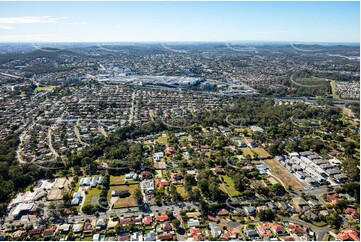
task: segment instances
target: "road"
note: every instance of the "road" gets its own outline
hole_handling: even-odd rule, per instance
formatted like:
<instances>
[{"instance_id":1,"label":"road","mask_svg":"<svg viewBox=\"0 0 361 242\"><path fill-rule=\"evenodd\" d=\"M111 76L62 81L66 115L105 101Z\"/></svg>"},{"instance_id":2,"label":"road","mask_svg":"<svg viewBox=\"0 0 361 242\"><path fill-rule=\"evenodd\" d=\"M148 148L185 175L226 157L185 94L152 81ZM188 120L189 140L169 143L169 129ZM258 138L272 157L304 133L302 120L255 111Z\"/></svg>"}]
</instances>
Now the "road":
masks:
<instances>
[{"instance_id":1,"label":"road","mask_svg":"<svg viewBox=\"0 0 361 242\"><path fill-rule=\"evenodd\" d=\"M134 90L132 94L131 106L129 116L129 121L128 119L129 124L132 124L133 122L133 118L134 114L135 104L136 93Z\"/></svg>"},{"instance_id":2,"label":"road","mask_svg":"<svg viewBox=\"0 0 361 242\"><path fill-rule=\"evenodd\" d=\"M103 136L108 137L108 135L105 130L103 126L101 125L99 121L98 122L98 129L102 134Z\"/></svg>"},{"instance_id":3,"label":"road","mask_svg":"<svg viewBox=\"0 0 361 242\"><path fill-rule=\"evenodd\" d=\"M52 131L51 127L49 127L48 132L48 142L49 148L55 157L56 158L60 157L59 156L59 155L53 147L52 144Z\"/></svg>"},{"instance_id":4,"label":"road","mask_svg":"<svg viewBox=\"0 0 361 242\"><path fill-rule=\"evenodd\" d=\"M85 146L89 146L90 145L82 141L80 135L79 131L77 127L79 124L79 119L77 119L77 122L75 126L74 124L74 132L80 144L81 144Z\"/></svg>"},{"instance_id":5,"label":"road","mask_svg":"<svg viewBox=\"0 0 361 242\"><path fill-rule=\"evenodd\" d=\"M18 161L21 165L21 163L26 163L26 161L24 161L21 155L21 147L24 139L26 135L27 130L24 130L19 137L20 141L19 145L18 146L16 153L16 157Z\"/></svg>"},{"instance_id":6,"label":"road","mask_svg":"<svg viewBox=\"0 0 361 242\"><path fill-rule=\"evenodd\" d=\"M144 214L144 212L140 211L138 207L134 207L132 208L114 209L99 213L99 216L82 214L78 215L71 215L65 218L68 222L76 223L85 221L87 219L91 220L96 219L103 218L103 219L107 218L111 215L115 215L115 214L119 216L126 215L138 216ZM172 211L178 213L184 209L189 209L186 207L190 206L192 208L199 208L191 203L185 202L183 207L175 206L150 206L150 213L156 214L157 213L164 213L167 211ZM34 225L40 220L32 220L30 221L27 219L14 220L12 221L7 217L4 224L4 227L12 225L24 224L25 225L30 225L30 224ZM44 209L44 214L49 214L49 209ZM82 194L83 196L86 194Z\"/></svg>"},{"instance_id":7,"label":"road","mask_svg":"<svg viewBox=\"0 0 361 242\"><path fill-rule=\"evenodd\" d=\"M33 120L32 124L28 127L25 129L24 130L19 137L20 141L20 142L17 149L16 154L17 159L19 162L20 163L26 163L25 159L24 161L21 155L22 145L27 132L35 125L36 121L34 120ZM36 120L40 120L41 118L42 117L38 117Z\"/></svg>"}]
</instances>

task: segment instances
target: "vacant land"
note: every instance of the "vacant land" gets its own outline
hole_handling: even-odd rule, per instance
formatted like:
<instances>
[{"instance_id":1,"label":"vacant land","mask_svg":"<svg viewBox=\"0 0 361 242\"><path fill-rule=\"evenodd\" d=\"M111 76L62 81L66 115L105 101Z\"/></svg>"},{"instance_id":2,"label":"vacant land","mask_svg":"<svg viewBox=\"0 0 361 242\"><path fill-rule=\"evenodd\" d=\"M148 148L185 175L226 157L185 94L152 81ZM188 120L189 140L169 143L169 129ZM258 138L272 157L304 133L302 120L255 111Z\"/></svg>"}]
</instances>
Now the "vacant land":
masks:
<instances>
[{"instance_id":1,"label":"vacant land","mask_svg":"<svg viewBox=\"0 0 361 242\"><path fill-rule=\"evenodd\" d=\"M256 147L258 148L254 148L251 150L263 158L268 158L272 156L267 152L267 151L262 148Z\"/></svg>"},{"instance_id":2,"label":"vacant land","mask_svg":"<svg viewBox=\"0 0 361 242\"><path fill-rule=\"evenodd\" d=\"M305 188L297 179L278 162L277 161L272 159L268 159L263 162L269 167L269 171L279 180L280 180L282 185L287 186L284 188L288 189L288 186L291 186L293 190L301 190Z\"/></svg>"},{"instance_id":3,"label":"vacant land","mask_svg":"<svg viewBox=\"0 0 361 242\"><path fill-rule=\"evenodd\" d=\"M95 188L91 188L87 189L86 197L85 198L84 205L93 204L91 205L96 205L98 202L101 190L96 187Z\"/></svg>"},{"instance_id":4,"label":"vacant land","mask_svg":"<svg viewBox=\"0 0 361 242\"><path fill-rule=\"evenodd\" d=\"M163 135L159 137L155 140L157 143L163 144L167 144L167 136L163 137Z\"/></svg>"},{"instance_id":5,"label":"vacant land","mask_svg":"<svg viewBox=\"0 0 361 242\"><path fill-rule=\"evenodd\" d=\"M124 175L120 176L110 176L110 185L116 185L131 184L135 184L139 182L132 180L127 180L126 182L125 177Z\"/></svg>"},{"instance_id":6,"label":"vacant land","mask_svg":"<svg viewBox=\"0 0 361 242\"><path fill-rule=\"evenodd\" d=\"M116 185L120 184L121 185L125 183L125 176L123 175L121 176L110 176L110 184L112 185Z\"/></svg>"},{"instance_id":7,"label":"vacant land","mask_svg":"<svg viewBox=\"0 0 361 242\"><path fill-rule=\"evenodd\" d=\"M157 178L162 179L163 177L163 170L156 170L156 173L155 178Z\"/></svg>"},{"instance_id":8,"label":"vacant land","mask_svg":"<svg viewBox=\"0 0 361 242\"><path fill-rule=\"evenodd\" d=\"M69 189L69 184L71 183L72 179L61 178L57 178L52 188L48 194L48 195L47 199L51 201L54 200L58 200L62 199L63 193L67 192Z\"/></svg>"},{"instance_id":9,"label":"vacant land","mask_svg":"<svg viewBox=\"0 0 361 242\"><path fill-rule=\"evenodd\" d=\"M243 156L243 157L247 157L245 156L250 155L253 159L253 154L250 148L246 147L248 148L241 148Z\"/></svg>"},{"instance_id":10,"label":"vacant land","mask_svg":"<svg viewBox=\"0 0 361 242\"><path fill-rule=\"evenodd\" d=\"M177 191L184 200L185 198L186 200L187 196L185 189L183 185L176 185L176 189Z\"/></svg>"},{"instance_id":11,"label":"vacant land","mask_svg":"<svg viewBox=\"0 0 361 242\"><path fill-rule=\"evenodd\" d=\"M331 80L330 83L332 90L332 96L334 99L338 99L341 98L337 95L337 91L336 82L335 80Z\"/></svg>"},{"instance_id":12,"label":"vacant land","mask_svg":"<svg viewBox=\"0 0 361 242\"><path fill-rule=\"evenodd\" d=\"M120 191L124 190L128 190L130 194L130 196L123 198L121 198L119 197L114 204L113 208L115 209L131 207L134 207L138 205L136 199L134 195L135 194L135 190L138 188L138 184L133 184L131 185L127 185L111 186L109 187L108 196L108 200L110 200L111 196L111 192L114 191L118 190Z\"/></svg>"},{"instance_id":13,"label":"vacant land","mask_svg":"<svg viewBox=\"0 0 361 242\"><path fill-rule=\"evenodd\" d=\"M55 89L55 88L59 86L39 86L34 90L41 91L47 91Z\"/></svg>"},{"instance_id":14,"label":"vacant land","mask_svg":"<svg viewBox=\"0 0 361 242\"><path fill-rule=\"evenodd\" d=\"M225 175L220 176L220 179L223 179L224 186L223 184L220 184L220 189L226 193L230 195L229 196L235 197L240 195L240 192L236 190L234 184L233 180L229 176Z\"/></svg>"}]
</instances>

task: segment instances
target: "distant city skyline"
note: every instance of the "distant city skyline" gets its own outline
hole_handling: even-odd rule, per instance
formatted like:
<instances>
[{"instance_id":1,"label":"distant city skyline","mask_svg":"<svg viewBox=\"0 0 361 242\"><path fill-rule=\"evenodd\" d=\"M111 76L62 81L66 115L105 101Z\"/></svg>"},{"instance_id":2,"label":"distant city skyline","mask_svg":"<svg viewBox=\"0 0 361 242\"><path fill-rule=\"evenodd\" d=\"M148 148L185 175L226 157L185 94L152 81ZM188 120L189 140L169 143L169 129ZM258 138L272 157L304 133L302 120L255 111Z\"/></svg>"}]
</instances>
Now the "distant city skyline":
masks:
<instances>
[{"instance_id":1,"label":"distant city skyline","mask_svg":"<svg viewBox=\"0 0 361 242\"><path fill-rule=\"evenodd\" d=\"M0 42L240 42L245 41L268 42L347 42L360 43L360 2L354 2L102 2L0 2Z\"/></svg>"}]
</instances>

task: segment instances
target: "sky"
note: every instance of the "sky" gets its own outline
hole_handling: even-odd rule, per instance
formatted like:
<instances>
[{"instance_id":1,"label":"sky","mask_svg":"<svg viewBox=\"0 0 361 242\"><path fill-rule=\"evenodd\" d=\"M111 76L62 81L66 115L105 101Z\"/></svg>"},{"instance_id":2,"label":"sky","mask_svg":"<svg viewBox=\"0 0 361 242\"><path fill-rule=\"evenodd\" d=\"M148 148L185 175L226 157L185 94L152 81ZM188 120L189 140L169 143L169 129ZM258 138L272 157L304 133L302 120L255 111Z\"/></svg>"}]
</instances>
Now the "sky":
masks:
<instances>
[{"instance_id":1,"label":"sky","mask_svg":"<svg viewBox=\"0 0 361 242\"><path fill-rule=\"evenodd\" d=\"M360 4L357 0L353 2L0 2L0 42L141 42L222 41L279 41L302 42L360 42Z\"/></svg>"}]
</instances>

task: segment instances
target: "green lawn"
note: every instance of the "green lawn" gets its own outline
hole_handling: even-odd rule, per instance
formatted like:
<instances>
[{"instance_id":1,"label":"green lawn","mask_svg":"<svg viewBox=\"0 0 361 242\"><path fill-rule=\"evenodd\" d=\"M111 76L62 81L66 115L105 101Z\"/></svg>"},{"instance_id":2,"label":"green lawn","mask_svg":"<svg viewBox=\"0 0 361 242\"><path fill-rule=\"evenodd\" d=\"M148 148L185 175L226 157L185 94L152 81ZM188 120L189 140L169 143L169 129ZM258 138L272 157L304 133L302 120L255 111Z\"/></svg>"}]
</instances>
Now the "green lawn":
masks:
<instances>
[{"instance_id":1,"label":"green lawn","mask_svg":"<svg viewBox=\"0 0 361 242\"><path fill-rule=\"evenodd\" d=\"M250 155L253 159L253 156L254 158L253 153L250 148L246 147L248 148L241 148L243 157L247 157L245 156Z\"/></svg>"},{"instance_id":2,"label":"green lawn","mask_svg":"<svg viewBox=\"0 0 361 242\"><path fill-rule=\"evenodd\" d=\"M87 193L85 199L84 205L90 204L95 205L96 205L100 194L101 190L96 187L97 188L89 188L87 191Z\"/></svg>"},{"instance_id":3,"label":"green lawn","mask_svg":"<svg viewBox=\"0 0 361 242\"><path fill-rule=\"evenodd\" d=\"M176 185L176 189L177 191L183 199L186 199L187 198L187 194L183 185Z\"/></svg>"},{"instance_id":4,"label":"green lawn","mask_svg":"<svg viewBox=\"0 0 361 242\"><path fill-rule=\"evenodd\" d=\"M22 92L18 95L21 97L25 97L26 95L24 91L20 91Z\"/></svg>"},{"instance_id":5,"label":"green lawn","mask_svg":"<svg viewBox=\"0 0 361 242\"><path fill-rule=\"evenodd\" d=\"M85 237L80 241L92 241L92 236L87 236Z\"/></svg>"},{"instance_id":6,"label":"green lawn","mask_svg":"<svg viewBox=\"0 0 361 242\"><path fill-rule=\"evenodd\" d=\"M188 137L186 136L182 136L179 138L179 142L183 142L183 141L187 142L188 141Z\"/></svg>"},{"instance_id":7,"label":"green lawn","mask_svg":"<svg viewBox=\"0 0 361 242\"><path fill-rule=\"evenodd\" d=\"M163 137L162 136L158 137L155 141L161 144L166 144L167 142L167 137Z\"/></svg>"},{"instance_id":8,"label":"green lawn","mask_svg":"<svg viewBox=\"0 0 361 242\"><path fill-rule=\"evenodd\" d=\"M336 81L335 80L331 80L330 84L332 89L332 97L335 99L341 98L337 95Z\"/></svg>"},{"instance_id":9,"label":"green lawn","mask_svg":"<svg viewBox=\"0 0 361 242\"><path fill-rule=\"evenodd\" d=\"M323 227L327 225L327 223L322 221L318 222L314 221L312 221L312 224L318 227Z\"/></svg>"},{"instance_id":10,"label":"green lawn","mask_svg":"<svg viewBox=\"0 0 361 242\"><path fill-rule=\"evenodd\" d=\"M123 175L121 176L110 176L110 184L112 185L123 184L125 183L125 179L124 181L125 176Z\"/></svg>"},{"instance_id":11,"label":"green lawn","mask_svg":"<svg viewBox=\"0 0 361 242\"><path fill-rule=\"evenodd\" d=\"M163 178L163 170L156 170L157 173L155 177L161 179Z\"/></svg>"},{"instance_id":12,"label":"green lawn","mask_svg":"<svg viewBox=\"0 0 361 242\"><path fill-rule=\"evenodd\" d=\"M110 185L115 185L132 184L136 184L139 182L137 181L131 180L127 180L126 182L125 177L124 175L120 176L110 176Z\"/></svg>"},{"instance_id":13,"label":"green lawn","mask_svg":"<svg viewBox=\"0 0 361 242\"><path fill-rule=\"evenodd\" d=\"M224 187L221 183L220 185L220 189L227 193L228 192L229 195L233 197L235 196L239 196L240 194L240 192L235 189L233 180L229 176L225 175L220 176L220 178L223 178L223 181L225 185L225 189L228 191L224 191Z\"/></svg>"}]
</instances>

